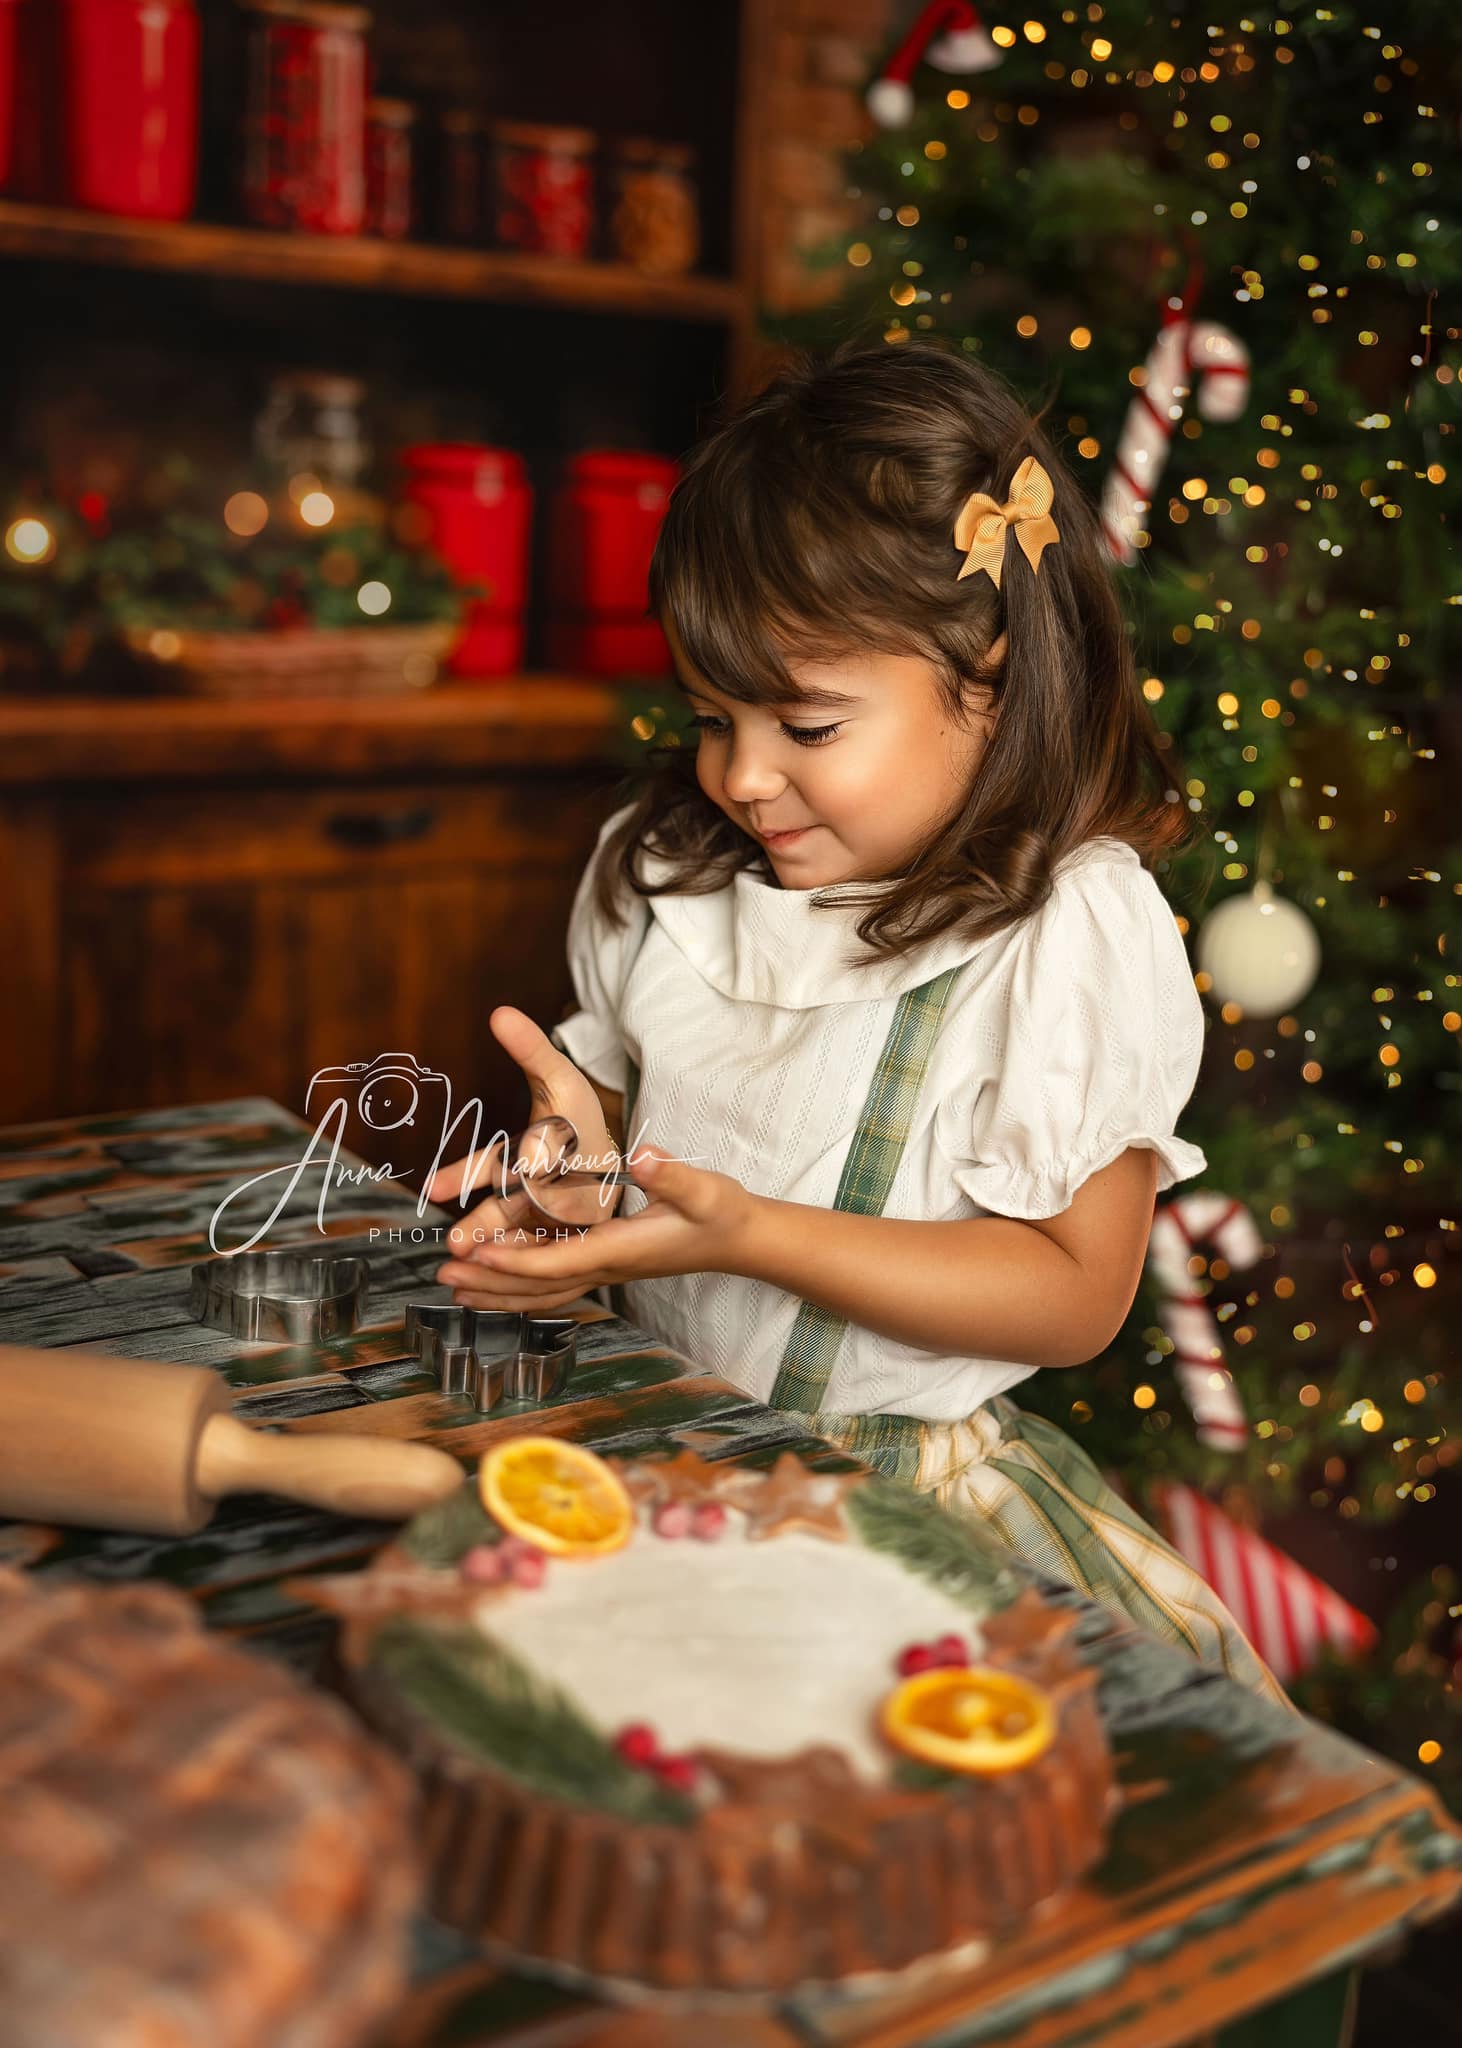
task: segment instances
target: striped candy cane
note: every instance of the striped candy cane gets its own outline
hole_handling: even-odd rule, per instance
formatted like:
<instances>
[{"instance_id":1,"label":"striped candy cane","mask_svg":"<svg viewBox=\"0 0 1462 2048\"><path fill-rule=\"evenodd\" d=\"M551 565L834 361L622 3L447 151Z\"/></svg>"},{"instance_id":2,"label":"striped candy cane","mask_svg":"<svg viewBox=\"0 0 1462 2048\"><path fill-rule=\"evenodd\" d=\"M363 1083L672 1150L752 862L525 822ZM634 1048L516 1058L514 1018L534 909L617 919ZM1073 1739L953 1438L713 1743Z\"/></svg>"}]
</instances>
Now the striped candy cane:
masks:
<instances>
[{"instance_id":1,"label":"striped candy cane","mask_svg":"<svg viewBox=\"0 0 1462 2048\"><path fill-rule=\"evenodd\" d=\"M1243 1271L1260 1259L1264 1242L1250 1212L1238 1201L1218 1193L1199 1191L1180 1196L1158 1207L1150 1235L1147 1262L1160 1298L1159 1312L1173 1344L1176 1377L1194 1417L1200 1442L1230 1451L1239 1449L1249 1437L1246 1413L1224 1359L1220 1330L1206 1298L1195 1290L1188 1262L1199 1243L1210 1244L1233 1270Z\"/></svg>"},{"instance_id":2,"label":"striped candy cane","mask_svg":"<svg viewBox=\"0 0 1462 2048\"><path fill-rule=\"evenodd\" d=\"M1255 1531L1240 1527L1217 1505L1186 1485L1168 1484L1156 1490L1157 1505L1168 1539L1219 1595L1275 1675L1285 1683L1310 1667L1327 1646L1348 1659L1365 1654L1377 1641L1377 1630L1365 1615Z\"/></svg>"},{"instance_id":3,"label":"striped candy cane","mask_svg":"<svg viewBox=\"0 0 1462 2048\"><path fill-rule=\"evenodd\" d=\"M1144 382L1130 405L1104 489L1100 515L1110 554L1120 563L1131 563L1137 555L1134 537L1141 524L1141 515L1152 502L1175 427L1187 398L1195 389L1198 414L1214 421L1231 421L1242 415L1249 393L1249 355L1233 332L1213 321L1192 321L1181 308L1169 314L1146 361Z\"/></svg>"}]
</instances>

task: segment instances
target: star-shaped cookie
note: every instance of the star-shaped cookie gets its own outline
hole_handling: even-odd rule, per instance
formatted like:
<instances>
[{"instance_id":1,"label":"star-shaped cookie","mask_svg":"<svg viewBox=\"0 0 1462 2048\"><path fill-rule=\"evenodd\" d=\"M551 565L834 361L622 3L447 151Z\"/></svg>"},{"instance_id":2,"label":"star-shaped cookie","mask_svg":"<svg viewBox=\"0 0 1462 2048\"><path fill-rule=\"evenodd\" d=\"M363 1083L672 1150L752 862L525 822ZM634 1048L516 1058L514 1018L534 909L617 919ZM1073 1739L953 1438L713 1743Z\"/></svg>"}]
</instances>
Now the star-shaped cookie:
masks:
<instances>
[{"instance_id":1,"label":"star-shaped cookie","mask_svg":"<svg viewBox=\"0 0 1462 2048\"><path fill-rule=\"evenodd\" d=\"M830 1474L814 1472L792 1451L784 1451L769 1472L740 1471L729 1475L722 1498L746 1514L748 1539L771 1537L788 1528L801 1528L840 1542L848 1535L842 1507L848 1491L873 1476L867 1472Z\"/></svg>"}]
</instances>

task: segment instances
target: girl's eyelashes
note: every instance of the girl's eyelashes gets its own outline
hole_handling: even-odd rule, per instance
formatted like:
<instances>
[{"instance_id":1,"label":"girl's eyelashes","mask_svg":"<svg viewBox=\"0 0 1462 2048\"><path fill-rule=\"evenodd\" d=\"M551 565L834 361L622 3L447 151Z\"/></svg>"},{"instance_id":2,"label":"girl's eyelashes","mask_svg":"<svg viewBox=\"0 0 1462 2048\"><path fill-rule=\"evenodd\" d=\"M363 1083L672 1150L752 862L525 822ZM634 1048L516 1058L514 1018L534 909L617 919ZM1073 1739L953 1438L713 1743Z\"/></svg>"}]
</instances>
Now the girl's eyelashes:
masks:
<instances>
[{"instance_id":1,"label":"girl's eyelashes","mask_svg":"<svg viewBox=\"0 0 1462 2048\"><path fill-rule=\"evenodd\" d=\"M841 729L841 722L815 728L803 728L789 725L783 722L782 731L798 744L810 746L824 743L836 735ZM720 736L725 732L727 723L724 719L705 714L692 714L692 724L714 736Z\"/></svg>"}]
</instances>

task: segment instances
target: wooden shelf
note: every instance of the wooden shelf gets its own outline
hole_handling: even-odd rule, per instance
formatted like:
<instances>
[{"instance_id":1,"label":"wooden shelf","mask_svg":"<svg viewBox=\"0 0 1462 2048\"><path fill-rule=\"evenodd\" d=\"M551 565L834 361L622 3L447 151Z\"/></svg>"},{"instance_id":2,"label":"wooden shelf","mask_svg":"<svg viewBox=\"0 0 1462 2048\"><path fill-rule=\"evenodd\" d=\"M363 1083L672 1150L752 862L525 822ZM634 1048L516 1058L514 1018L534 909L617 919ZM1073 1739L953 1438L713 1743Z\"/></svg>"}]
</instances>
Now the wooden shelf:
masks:
<instances>
[{"instance_id":1,"label":"wooden shelf","mask_svg":"<svg viewBox=\"0 0 1462 2048\"><path fill-rule=\"evenodd\" d=\"M375 238L290 234L197 222L153 222L0 200L0 255L255 280L523 304L711 323L737 323L746 316L745 294L731 279L708 276L654 277L623 265L386 241Z\"/></svg>"},{"instance_id":2,"label":"wooden shelf","mask_svg":"<svg viewBox=\"0 0 1462 2048\"><path fill-rule=\"evenodd\" d=\"M590 769L624 762L629 709L625 692L609 681L532 672L471 683L444 682L421 690L351 696L251 697L0 696L0 787L143 783L185 777L221 782L263 776L316 781L430 772L466 776L495 771Z\"/></svg>"}]
</instances>

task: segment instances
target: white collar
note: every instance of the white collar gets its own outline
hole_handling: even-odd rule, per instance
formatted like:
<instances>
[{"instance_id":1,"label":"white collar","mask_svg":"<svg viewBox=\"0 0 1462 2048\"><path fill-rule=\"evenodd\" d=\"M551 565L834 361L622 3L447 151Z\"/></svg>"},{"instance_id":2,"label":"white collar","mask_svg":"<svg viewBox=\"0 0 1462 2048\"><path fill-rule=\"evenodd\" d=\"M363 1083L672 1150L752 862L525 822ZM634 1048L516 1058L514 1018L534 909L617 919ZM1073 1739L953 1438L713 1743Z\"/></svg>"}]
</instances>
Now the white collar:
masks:
<instances>
[{"instance_id":1,"label":"white collar","mask_svg":"<svg viewBox=\"0 0 1462 2048\"><path fill-rule=\"evenodd\" d=\"M993 946L1004 946L1020 924L979 940L951 930L895 958L874 959L855 931L862 908L842 907L843 898L887 891L892 885L853 881L830 885L825 891L783 889L748 870L740 870L726 887L712 893L655 895L649 899L654 919L707 983L727 998L797 1009L904 993ZM1113 838L1087 840L1058 866L1058 874L1090 859L1140 860L1134 848ZM640 855L643 878L651 883L662 878L669 866L647 850ZM829 907L814 908L815 893L830 897ZM849 964L860 956L868 965Z\"/></svg>"}]
</instances>

